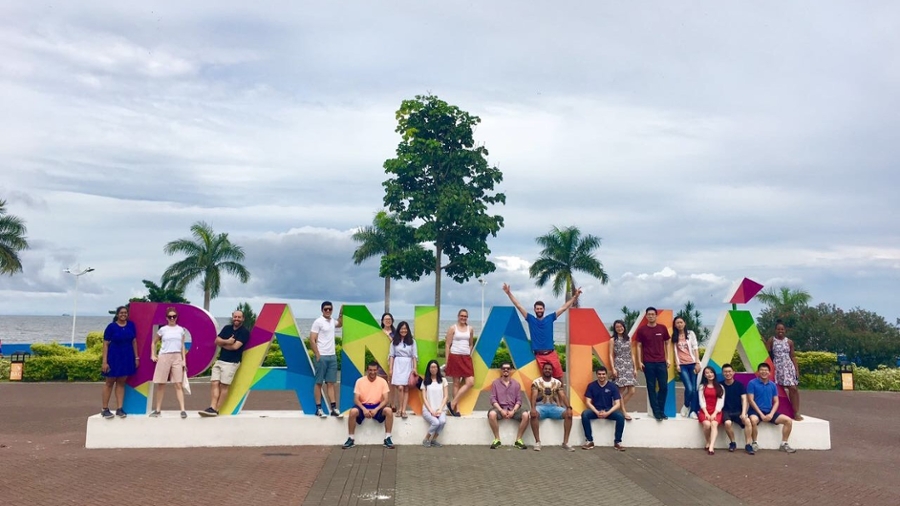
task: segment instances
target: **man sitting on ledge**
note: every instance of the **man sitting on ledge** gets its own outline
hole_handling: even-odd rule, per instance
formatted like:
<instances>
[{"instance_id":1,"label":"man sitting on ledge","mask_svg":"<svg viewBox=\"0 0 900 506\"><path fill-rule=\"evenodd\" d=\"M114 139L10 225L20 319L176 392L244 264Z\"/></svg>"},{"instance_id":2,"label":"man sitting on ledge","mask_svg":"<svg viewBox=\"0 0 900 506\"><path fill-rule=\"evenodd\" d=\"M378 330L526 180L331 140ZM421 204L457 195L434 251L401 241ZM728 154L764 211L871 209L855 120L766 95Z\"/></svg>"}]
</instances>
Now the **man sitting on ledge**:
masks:
<instances>
[{"instance_id":1,"label":"man sitting on ledge","mask_svg":"<svg viewBox=\"0 0 900 506\"><path fill-rule=\"evenodd\" d=\"M621 396L616 385L608 380L608 373L606 368L601 365L596 370L597 381L588 385L585 394L585 401L588 407L581 413L581 420L585 437L585 442L581 449L589 450L594 448L591 421L595 419L606 419L615 421L614 450L625 451L625 447L621 444L625 421L624 416L620 409L621 405Z\"/></svg>"},{"instance_id":2,"label":"man sitting on ledge","mask_svg":"<svg viewBox=\"0 0 900 506\"><path fill-rule=\"evenodd\" d=\"M492 383L490 400L492 408L488 413L488 419L494 438L490 448L495 450L501 446L498 419L520 420L516 441L513 446L523 450L527 448L522 439L524 433L529 424L529 412L522 409L522 398L520 384L515 380L510 378L512 364L504 361L501 365L501 376Z\"/></svg>"},{"instance_id":3,"label":"man sitting on ledge","mask_svg":"<svg viewBox=\"0 0 900 506\"><path fill-rule=\"evenodd\" d=\"M758 431L758 424L763 421L782 426L782 442L779 450L789 453L797 452L787 443L791 433L793 420L789 417L778 412L779 400L775 383L769 381L770 367L767 363L760 363L757 370L757 377L749 382L747 388L747 395L750 406L753 412L750 416L752 427L752 450L758 451L757 435Z\"/></svg>"},{"instance_id":4,"label":"man sitting on ledge","mask_svg":"<svg viewBox=\"0 0 900 506\"><path fill-rule=\"evenodd\" d=\"M387 405L390 389L385 379L378 375L378 363L370 362L367 366L366 375L356 381L354 389L354 407L349 410L348 427L349 437L341 448L346 449L355 446L355 430L357 425L362 423L365 419L370 418L380 423L384 423L385 429L385 438L383 444L386 449L394 449L391 437L391 433L393 421L393 412Z\"/></svg>"}]
</instances>

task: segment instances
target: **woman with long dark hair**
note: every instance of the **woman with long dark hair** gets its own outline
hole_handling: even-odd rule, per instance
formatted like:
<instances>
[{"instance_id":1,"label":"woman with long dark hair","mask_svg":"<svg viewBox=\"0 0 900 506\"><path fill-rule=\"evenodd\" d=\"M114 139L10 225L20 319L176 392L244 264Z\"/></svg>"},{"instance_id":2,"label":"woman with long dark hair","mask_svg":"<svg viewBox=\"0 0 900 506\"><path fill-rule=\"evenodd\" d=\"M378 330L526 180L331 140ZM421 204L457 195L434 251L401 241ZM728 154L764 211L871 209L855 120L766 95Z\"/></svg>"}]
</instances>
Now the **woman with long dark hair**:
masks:
<instances>
[{"instance_id":1,"label":"woman with long dark hair","mask_svg":"<svg viewBox=\"0 0 900 506\"><path fill-rule=\"evenodd\" d=\"M378 376L385 378L389 385L390 389L388 404L396 415L398 413L397 407L399 403L397 389L390 383L390 377L380 364L378 370ZM396 331L394 324L394 318L390 312L384 312L380 320L380 325L383 332L390 341L393 341L394 335ZM376 360L379 364L383 363L380 358L376 358ZM386 357L389 361L389 357Z\"/></svg>"},{"instance_id":2,"label":"woman with long dark hair","mask_svg":"<svg viewBox=\"0 0 900 506\"><path fill-rule=\"evenodd\" d=\"M697 390L697 376L700 371L700 361L698 355L698 343L694 331L686 329L686 323L684 318L677 316L673 322L673 331L672 340L675 351L675 360L677 369L684 387L684 398L681 417L695 417L699 408Z\"/></svg>"},{"instance_id":3,"label":"woman with long dark hair","mask_svg":"<svg viewBox=\"0 0 900 506\"><path fill-rule=\"evenodd\" d=\"M638 384L636 373L635 359L632 344L626 330L624 320L616 320L613 325L612 342L610 349L610 360L612 377L621 392L621 408L625 420L632 420L631 415L627 412L626 405L628 401L635 393L635 389Z\"/></svg>"},{"instance_id":4,"label":"woman with long dark hair","mask_svg":"<svg viewBox=\"0 0 900 506\"><path fill-rule=\"evenodd\" d=\"M391 374L391 384L398 390L399 398L399 413L401 418L405 419L408 415L406 411L409 393L410 376L416 370L417 350L415 341L408 323L402 320L398 326L391 343L389 355L389 367Z\"/></svg>"},{"instance_id":5,"label":"woman with long dark hair","mask_svg":"<svg viewBox=\"0 0 900 506\"><path fill-rule=\"evenodd\" d=\"M448 398L448 383L442 376L438 360L432 360L427 363L425 375L422 382L421 390L423 405L422 413L423 417L430 425L423 443L424 447L439 447L443 446L436 440L446 424L446 414L444 409Z\"/></svg>"},{"instance_id":6,"label":"woman with long dark hair","mask_svg":"<svg viewBox=\"0 0 900 506\"><path fill-rule=\"evenodd\" d=\"M724 406L725 396L724 387L718 382L715 370L708 366L703 369L703 377L701 381L699 400L700 407L699 412L699 420L702 426L706 442L706 449L709 455L714 455L714 446L717 435L718 425L722 423L722 410Z\"/></svg>"},{"instance_id":7,"label":"woman with long dark hair","mask_svg":"<svg viewBox=\"0 0 900 506\"><path fill-rule=\"evenodd\" d=\"M102 396L102 408L101 415L105 418L109 419L117 416L124 419L127 415L123 408L126 378L135 373L139 362L136 339L136 327L128 318L128 309L124 306L119 306L116 310L116 315L111 323L105 328L102 352L102 362L101 373L105 378ZM117 408L114 415L109 408L109 403L113 389L115 389Z\"/></svg>"}]
</instances>

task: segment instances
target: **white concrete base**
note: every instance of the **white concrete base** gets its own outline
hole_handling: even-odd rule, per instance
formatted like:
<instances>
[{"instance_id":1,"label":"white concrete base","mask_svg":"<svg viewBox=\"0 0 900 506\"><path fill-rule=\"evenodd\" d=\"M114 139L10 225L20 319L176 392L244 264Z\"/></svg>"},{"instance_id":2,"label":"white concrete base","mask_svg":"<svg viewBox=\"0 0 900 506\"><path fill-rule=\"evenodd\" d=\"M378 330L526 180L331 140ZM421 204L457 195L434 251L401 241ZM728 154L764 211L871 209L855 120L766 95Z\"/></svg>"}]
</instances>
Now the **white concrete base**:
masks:
<instances>
[{"instance_id":1,"label":"white concrete base","mask_svg":"<svg viewBox=\"0 0 900 506\"><path fill-rule=\"evenodd\" d=\"M176 411L164 412L160 419L141 416L107 420L98 415L91 416L87 422L86 448L174 448L201 447L339 445L347 439L347 419L319 418L296 411L245 411L238 415L203 419L194 411L185 419L181 419ZM700 426L696 420L677 417L660 423L643 413L631 413L636 419L626 423L622 443L628 447L661 448L703 448L704 440ZM439 439L444 445L489 445L493 437L484 412L477 412L472 415L458 418L450 417ZM826 450L831 448L829 421L806 416L803 422L794 422L790 443L795 449ZM427 424L421 416L411 416L405 420L395 418L392 434L396 445L419 445L427 432ZM384 426L367 419L356 431L356 443L364 445L381 444L384 437ZM563 433L563 421L543 420L540 427L542 444L546 447L561 445ZM758 442L762 449L777 449L781 441L781 427L766 423L760 426ZM613 445L614 422L597 420L593 422L594 440L599 447ZM505 445L511 445L515 438L518 422L503 420L500 424L501 439ZM570 445L580 445L584 440L580 417L574 417ZM727 448L727 441L724 429L720 428L716 448ZM523 439L530 446L535 442L529 426ZM736 426L736 440L740 448L744 443L743 432Z\"/></svg>"}]
</instances>

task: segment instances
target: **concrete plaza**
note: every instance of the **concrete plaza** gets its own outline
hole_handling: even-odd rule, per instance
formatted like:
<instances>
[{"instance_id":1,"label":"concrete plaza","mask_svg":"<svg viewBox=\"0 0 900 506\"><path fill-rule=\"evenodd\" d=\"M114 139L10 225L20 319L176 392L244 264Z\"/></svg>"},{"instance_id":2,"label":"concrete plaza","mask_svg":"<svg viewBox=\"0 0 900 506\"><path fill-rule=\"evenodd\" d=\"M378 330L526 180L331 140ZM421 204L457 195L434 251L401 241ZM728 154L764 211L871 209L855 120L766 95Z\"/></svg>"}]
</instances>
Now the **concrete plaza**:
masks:
<instances>
[{"instance_id":1,"label":"concrete plaza","mask_svg":"<svg viewBox=\"0 0 900 506\"><path fill-rule=\"evenodd\" d=\"M405 446L390 450L368 445L341 451L339 441L322 441L329 446L123 450L88 450L84 448L86 419L99 410L100 384L0 384L0 505L30 505L213 504L217 505L280 504L481 504L564 501L570 504L833 504L900 505L900 480L895 480L895 452L900 444L900 395L891 393L802 391L803 412L831 421L832 451L801 451L792 455L766 450L754 456L718 450L714 457L698 450L629 448L624 454L603 446L590 451L566 452L545 438L542 452L516 450L508 446L492 451L485 445L432 448ZM291 392L253 392L245 409L288 409L297 403ZM203 409L209 400L203 384L198 384L188 400L189 410ZM644 411L642 390L628 406L635 411ZM583 438L578 423L573 427L572 442L580 444ZM174 395L168 390L163 409L175 407Z\"/></svg>"}]
</instances>

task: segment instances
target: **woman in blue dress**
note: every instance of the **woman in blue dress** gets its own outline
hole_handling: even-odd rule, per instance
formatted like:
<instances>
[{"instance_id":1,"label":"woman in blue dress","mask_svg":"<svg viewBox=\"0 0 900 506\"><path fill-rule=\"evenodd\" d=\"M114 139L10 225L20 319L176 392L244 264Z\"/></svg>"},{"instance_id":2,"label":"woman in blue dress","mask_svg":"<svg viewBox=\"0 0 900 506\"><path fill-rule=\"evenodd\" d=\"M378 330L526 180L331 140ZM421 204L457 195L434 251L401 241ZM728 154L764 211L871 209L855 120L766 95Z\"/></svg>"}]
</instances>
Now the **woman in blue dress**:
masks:
<instances>
[{"instance_id":1,"label":"woman in blue dress","mask_svg":"<svg viewBox=\"0 0 900 506\"><path fill-rule=\"evenodd\" d=\"M134 374L139 364L136 339L136 328L133 322L128 320L128 309L124 306L119 306L116 311L116 318L105 328L102 352L102 365L101 372L105 379L102 398L102 410L101 415L105 418L110 419L116 416L123 418L127 416L123 408L125 385L127 377ZM114 386L118 407L114 415L109 408L109 402Z\"/></svg>"}]
</instances>

